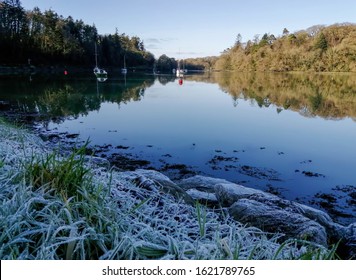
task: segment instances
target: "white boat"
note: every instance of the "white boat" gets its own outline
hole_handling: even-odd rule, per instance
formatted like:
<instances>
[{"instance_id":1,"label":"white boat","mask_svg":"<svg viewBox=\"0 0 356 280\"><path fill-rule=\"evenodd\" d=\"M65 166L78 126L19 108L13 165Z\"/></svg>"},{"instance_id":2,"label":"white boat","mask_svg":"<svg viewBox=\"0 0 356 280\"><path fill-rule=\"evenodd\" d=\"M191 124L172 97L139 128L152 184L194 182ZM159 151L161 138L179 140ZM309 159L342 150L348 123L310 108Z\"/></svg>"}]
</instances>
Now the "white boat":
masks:
<instances>
[{"instance_id":1,"label":"white boat","mask_svg":"<svg viewBox=\"0 0 356 280\"><path fill-rule=\"evenodd\" d=\"M179 77L183 77L184 76L184 72L183 69L177 69L176 72L176 76Z\"/></svg>"},{"instance_id":2,"label":"white boat","mask_svg":"<svg viewBox=\"0 0 356 280\"><path fill-rule=\"evenodd\" d=\"M184 68L184 59L182 63L180 63L181 61L180 59L177 63L177 69L175 71L177 77L183 77L185 73L186 74L188 72L187 69Z\"/></svg>"},{"instance_id":3,"label":"white boat","mask_svg":"<svg viewBox=\"0 0 356 280\"><path fill-rule=\"evenodd\" d=\"M93 72L96 76L97 78L101 77L100 78L104 76L107 76L107 71L98 67L95 67L93 70Z\"/></svg>"},{"instance_id":4,"label":"white boat","mask_svg":"<svg viewBox=\"0 0 356 280\"><path fill-rule=\"evenodd\" d=\"M93 72L98 79L103 79L101 80L105 79L106 81L107 77L107 73L108 74L106 70L103 69L98 67L97 56L98 56L97 51L97 46L95 42L95 61L96 65L93 70Z\"/></svg>"}]
</instances>

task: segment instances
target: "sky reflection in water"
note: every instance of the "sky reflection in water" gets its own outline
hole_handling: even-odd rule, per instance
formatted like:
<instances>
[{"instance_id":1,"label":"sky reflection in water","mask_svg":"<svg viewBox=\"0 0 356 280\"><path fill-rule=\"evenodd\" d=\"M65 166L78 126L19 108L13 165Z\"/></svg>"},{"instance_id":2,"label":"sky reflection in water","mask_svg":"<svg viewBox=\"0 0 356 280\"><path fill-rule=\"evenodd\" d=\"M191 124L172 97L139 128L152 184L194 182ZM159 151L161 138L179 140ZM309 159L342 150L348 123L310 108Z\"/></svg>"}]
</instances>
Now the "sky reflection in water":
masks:
<instances>
[{"instance_id":1,"label":"sky reflection in water","mask_svg":"<svg viewBox=\"0 0 356 280\"><path fill-rule=\"evenodd\" d=\"M350 185L354 188L356 165L356 113L355 76L318 76L313 78L300 76L271 74L260 77L249 74L239 77L233 75L226 77L221 73L210 76L188 76L181 87L177 80L169 78L162 83L157 79L132 76L128 75L125 86L123 80L110 80L97 86L92 82L85 79L81 81L85 90L74 95L66 94L66 104L73 103L70 99L81 100L78 104L86 102L96 109L74 114L69 113L58 122L49 122L47 127L51 130L55 129L59 132L78 133L81 140L90 139L92 145L112 144L113 152L126 153L151 161L151 166L159 169L168 164L183 164L195 171L209 176L220 177L254 188L274 190L286 198L293 199L298 198L311 204L317 193L333 193L336 186L344 187ZM352 198L340 192L337 201L347 206L346 212L351 213L355 211L355 203L347 203ZM127 149L116 149L117 146L130 147ZM50 102L47 100L43 103L48 106Z\"/></svg>"},{"instance_id":2,"label":"sky reflection in water","mask_svg":"<svg viewBox=\"0 0 356 280\"><path fill-rule=\"evenodd\" d=\"M356 124L352 119L330 120L319 117L306 117L297 112L290 110L277 111L278 106L271 104L267 107L259 107L254 99L239 98L235 101L221 90L218 84L185 80L183 86L179 86L177 81L163 85L157 81L146 90L142 99L138 102L116 103L102 102L98 111L91 111L88 115L65 121L58 126L59 130L80 134L82 139L90 138L93 144L101 145L106 144L131 146L130 152L139 153L144 157L157 164L162 155L172 155L171 162L189 165L211 176L220 176L236 182L246 181L246 185L263 189L268 184L285 189L283 194L288 197L301 196L321 191L325 192L339 184L355 184L356 158L355 154ZM241 174L232 166L225 168L224 165L249 166L276 171L274 178L280 181L263 178L259 179ZM225 160L217 164L215 168L208 162L215 156L220 156L225 158L236 157L233 163ZM325 175L318 177L310 177L303 175L303 171ZM54 123L51 128L58 127Z\"/></svg>"}]
</instances>

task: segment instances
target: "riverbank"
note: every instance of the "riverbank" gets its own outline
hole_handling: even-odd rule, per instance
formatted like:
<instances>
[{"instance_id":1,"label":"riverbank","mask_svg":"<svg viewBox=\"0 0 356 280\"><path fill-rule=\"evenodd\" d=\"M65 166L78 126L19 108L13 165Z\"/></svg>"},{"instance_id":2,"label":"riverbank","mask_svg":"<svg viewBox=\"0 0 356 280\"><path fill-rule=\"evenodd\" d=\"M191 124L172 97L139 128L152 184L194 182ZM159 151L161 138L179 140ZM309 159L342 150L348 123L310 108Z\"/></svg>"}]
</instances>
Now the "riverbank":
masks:
<instances>
[{"instance_id":1,"label":"riverbank","mask_svg":"<svg viewBox=\"0 0 356 280\"><path fill-rule=\"evenodd\" d=\"M10 66L4 65L0 65L0 76L24 76L39 75L43 76L48 75L64 75L68 76L73 75L79 76L86 75L91 75L93 70L93 66L87 66L63 65L58 64L50 65L40 65L38 66L22 64L24 65ZM152 68L144 66L129 67L128 69L129 72L147 73L152 73ZM104 68L109 71L109 76L113 73L121 73L121 68L112 66Z\"/></svg>"},{"instance_id":2,"label":"riverbank","mask_svg":"<svg viewBox=\"0 0 356 280\"><path fill-rule=\"evenodd\" d=\"M233 184L223 180L196 176L183 180L177 184L159 172L146 170L139 170L128 172L118 172L111 168L106 159L85 156L80 149L68 156L62 157L59 152L53 151L38 137L21 129L15 128L0 122L0 132L2 141L0 145L0 189L2 220L0 227L5 234L1 235L0 259L304 259L335 258L335 243L327 244L333 231L339 228L348 239L343 241L342 253L351 252L353 226L345 227L337 225L328 229L332 222L325 213L307 207L295 208L296 204L290 204L283 208L304 209L304 213L319 213L319 221L310 220L304 231L292 233L282 226L273 231L269 231L267 222L263 231L247 220L251 213L238 217L240 203L245 203L253 197L260 200L260 204L273 208L280 214L285 210L274 208L283 202L271 195ZM268 202L261 202L262 197L269 198ZM264 214L259 221L263 226ZM272 205L273 199L278 204ZM306 219L300 224L305 225Z\"/></svg>"}]
</instances>

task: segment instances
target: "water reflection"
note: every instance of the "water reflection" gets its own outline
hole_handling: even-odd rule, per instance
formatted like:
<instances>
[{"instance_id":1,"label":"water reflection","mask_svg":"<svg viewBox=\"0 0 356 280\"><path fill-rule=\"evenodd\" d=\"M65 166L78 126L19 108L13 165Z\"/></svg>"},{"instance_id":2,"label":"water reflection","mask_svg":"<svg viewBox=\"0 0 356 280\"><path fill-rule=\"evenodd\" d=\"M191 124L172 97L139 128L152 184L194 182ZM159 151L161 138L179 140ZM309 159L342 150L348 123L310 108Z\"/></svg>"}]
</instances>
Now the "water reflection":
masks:
<instances>
[{"instance_id":1,"label":"water reflection","mask_svg":"<svg viewBox=\"0 0 356 280\"><path fill-rule=\"evenodd\" d=\"M260 107L268 107L273 103L277 108L277 113L281 113L284 110L290 110L297 111L304 116L309 117L319 116L328 119L341 119L347 117L356 118L356 74L328 74L276 73L217 73L204 80L215 83L218 83L222 90L230 94L236 103L239 99L250 100L255 103Z\"/></svg>"},{"instance_id":2,"label":"water reflection","mask_svg":"<svg viewBox=\"0 0 356 280\"><path fill-rule=\"evenodd\" d=\"M98 77L97 80L99 82L104 82L109 78L105 77Z\"/></svg>"},{"instance_id":3,"label":"water reflection","mask_svg":"<svg viewBox=\"0 0 356 280\"><path fill-rule=\"evenodd\" d=\"M60 122L69 117L75 117L86 115L91 111L99 110L103 102L108 102L120 104L141 100L144 94L146 89L154 83L154 79L135 79L128 82L120 80L114 80L109 83L98 79L97 81L84 79L75 80L59 79L44 79L28 82L24 79L22 82L18 82L13 78L0 81L0 99L9 105L2 112L8 114L12 113L16 117L22 118L25 116L30 116L37 117L44 121L51 121Z\"/></svg>"},{"instance_id":4,"label":"water reflection","mask_svg":"<svg viewBox=\"0 0 356 280\"><path fill-rule=\"evenodd\" d=\"M174 82L176 79L177 78L173 75L156 75L156 77L158 81L161 85L165 85L171 82Z\"/></svg>"},{"instance_id":5,"label":"water reflection","mask_svg":"<svg viewBox=\"0 0 356 280\"><path fill-rule=\"evenodd\" d=\"M348 118L356 119L356 75L348 74L304 74L298 73L294 74L278 73L228 73L210 73L202 75L186 75L184 79L188 81L192 81L218 84L221 89L232 97L234 107L239 105L239 100L247 100L262 108L266 108L273 104L276 108L276 112L279 114L286 110L296 111L306 117L313 117L317 116L327 119L336 119ZM17 107L15 111L26 113L37 113L50 118L75 117L81 114L86 114L90 111L99 109L101 102L114 102L118 104L133 101L138 101L143 97L145 90L153 85L156 79L162 86L174 82L183 85L183 78L177 79L174 75L164 75L152 76L148 75L121 80L104 81L100 80L96 84L91 80L45 80L26 82L19 82L14 79L0 80L0 101L10 101L13 107Z\"/></svg>"},{"instance_id":6,"label":"water reflection","mask_svg":"<svg viewBox=\"0 0 356 280\"><path fill-rule=\"evenodd\" d=\"M172 75L129 75L125 77L111 78L102 84L90 78L33 79L32 83L27 80L5 79L0 81L0 112L16 116L26 116L31 120L40 120L45 128L60 133L78 134L81 141L90 138L92 144L107 148L107 157L127 153L147 161L150 166L164 172L177 171L181 176L191 170L210 176L224 178L251 187L280 193L290 199L309 196L325 198L324 193L355 188L356 149L354 141L356 134L354 119L356 114L356 75L346 74L325 74L239 73L207 73L199 75L185 75L183 87L179 83L179 79ZM347 205L346 213L354 213L354 192L338 195L337 203ZM122 164L122 156L116 161ZM103 149L98 155L102 157Z\"/></svg>"}]
</instances>

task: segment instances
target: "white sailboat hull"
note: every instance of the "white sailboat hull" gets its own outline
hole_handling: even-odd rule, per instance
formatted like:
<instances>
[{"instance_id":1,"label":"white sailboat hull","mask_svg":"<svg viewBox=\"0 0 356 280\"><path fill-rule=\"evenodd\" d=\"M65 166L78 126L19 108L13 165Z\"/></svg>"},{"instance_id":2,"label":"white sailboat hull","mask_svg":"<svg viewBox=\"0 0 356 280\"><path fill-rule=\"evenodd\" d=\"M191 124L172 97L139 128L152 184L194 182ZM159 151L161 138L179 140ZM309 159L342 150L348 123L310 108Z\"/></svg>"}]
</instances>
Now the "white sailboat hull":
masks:
<instances>
[{"instance_id":1,"label":"white sailboat hull","mask_svg":"<svg viewBox=\"0 0 356 280\"><path fill-rule=\"evenodd\" d=\"M98 54L97 53L97 46L95 43L95 61L96 65L93 70L94 75L98 78L107 78L107 71L98 67L98 63L97 58Z\"/></svg>"},{"instance_id":2,"label":"white sailboat hull","mask_svg":"<svg viewBox=\"0 0 356 280\"><path fill-rule=\"evenodd\" d=\"M103 70L105 69L100 69L99 67L95 67L93 70L93 73L97 76L95 77L99 77L106 76L107 75L107 71Z\"/></svg>"}]
</instances>

